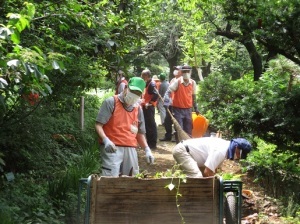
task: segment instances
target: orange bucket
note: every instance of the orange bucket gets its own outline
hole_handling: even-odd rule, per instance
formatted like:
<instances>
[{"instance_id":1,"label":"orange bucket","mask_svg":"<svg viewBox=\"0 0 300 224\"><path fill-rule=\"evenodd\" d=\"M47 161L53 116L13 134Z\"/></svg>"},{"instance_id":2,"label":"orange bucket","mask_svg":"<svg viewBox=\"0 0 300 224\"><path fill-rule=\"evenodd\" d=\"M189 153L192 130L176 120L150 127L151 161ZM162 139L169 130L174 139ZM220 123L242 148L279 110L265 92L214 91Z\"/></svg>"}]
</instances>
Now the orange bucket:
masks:
<instances>
[{"instance_id":1,"label":"orange bucket","mask_svg":"<svg viewBox=\"0 0 300 224\"><path fill-rule=\"evenodd\" d=\"M192 112L192 119L193 123L192 136L193 138L197 138L202 137L205 133L207 129L209 124L209 120L207 119L202 115L201 114L197 115L196 114L195 112Z\"/></svg>"}]
</instances>

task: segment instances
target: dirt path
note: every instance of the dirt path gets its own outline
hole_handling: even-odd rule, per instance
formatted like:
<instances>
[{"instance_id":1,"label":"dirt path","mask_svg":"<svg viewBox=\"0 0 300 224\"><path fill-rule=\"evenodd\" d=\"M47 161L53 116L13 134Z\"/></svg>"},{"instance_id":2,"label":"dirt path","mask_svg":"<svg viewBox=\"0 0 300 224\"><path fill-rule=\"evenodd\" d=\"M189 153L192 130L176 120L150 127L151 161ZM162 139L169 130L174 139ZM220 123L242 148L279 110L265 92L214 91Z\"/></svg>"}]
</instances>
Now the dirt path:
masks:
<instances>
[{"instance_id":1,"label":"dirt path","mask_svg":"<svg viewBox=\"0 0 300 224\"><path fill-rule=\"evenodd\" d=\"M223 164L221 171L223 173L242 174L243 188L245 190L249 190L253 193L248 197L245 193L243 198L242 213L242 224L276 224L283 223L278 216L278 207L272 199L265 196L263 189L253 182L253 178L247 175L242 173L240 164L236 162L232 161L226 160ZM155 163L151 165L147 164L145 159L143 150L138 150L140 170L140 172L146 172L149 176L153 176L159 172L164 172L172 168L175 164L172 154L172 149L176 143L174 142L161 142L158 140L157 149L152 151L155 158ZM158 115L156 115L156 118L158 126L158 139L164 137L164 128L160 124Z\"/></svg>"}]
</instances>

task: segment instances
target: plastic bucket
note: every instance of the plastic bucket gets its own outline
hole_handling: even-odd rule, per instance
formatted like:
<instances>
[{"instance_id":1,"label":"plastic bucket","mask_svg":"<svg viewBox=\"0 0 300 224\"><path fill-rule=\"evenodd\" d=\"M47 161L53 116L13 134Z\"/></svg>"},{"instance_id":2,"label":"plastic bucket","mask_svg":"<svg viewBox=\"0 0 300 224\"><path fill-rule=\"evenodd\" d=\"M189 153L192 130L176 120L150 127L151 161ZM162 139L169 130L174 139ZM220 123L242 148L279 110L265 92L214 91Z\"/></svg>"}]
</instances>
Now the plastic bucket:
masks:
<instances>
[{"instance_id":1,"label":"plastic bucket","mask_svg":"<svg viewBox=\"0 0 300 224\"><path fill-rule=\"evenodd\" d=\"M209 120L207 119L202 115L196 115L196 113L194 112L192 112L193 127L192 132L192 137L194 138L198 138L203 136L207 130L209 124Z\"/></svg>"}]
</instances>

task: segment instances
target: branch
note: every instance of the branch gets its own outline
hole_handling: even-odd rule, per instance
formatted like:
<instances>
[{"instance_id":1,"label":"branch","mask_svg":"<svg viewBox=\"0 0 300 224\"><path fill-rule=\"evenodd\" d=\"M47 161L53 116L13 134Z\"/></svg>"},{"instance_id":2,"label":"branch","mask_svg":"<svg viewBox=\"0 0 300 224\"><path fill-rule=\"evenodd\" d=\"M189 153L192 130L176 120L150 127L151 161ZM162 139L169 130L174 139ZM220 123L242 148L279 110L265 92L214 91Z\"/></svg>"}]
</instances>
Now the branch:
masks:
<instances>
[{"instance_id":1,"label":"branch","mask_svg":"<svg viewBox=\"0 0 300 224\"><path fill-rule=\"evenodd\" d=\"M50 17L54 16L52 17L57 16L65 16L65 14L49 14L44 16L33 18L32 21L43 19L48 18L46 17Z\"/></svg>"},{"instance_id":2,"label":"branch","mask_svg":"<svg viewBox=\"0 0 300 224\"><path fill-rule=\"evenodd\" d=\"M292 61L299 65L300 65L300 59L291 54L289 54L286 50L282 49L277 46L270 44L265 40L258 38L257 39L259 43L260 43L268 49L268 51L272 51L271 50L286 57L287 58Z\"/></svg>"},{"instance_id":3,"label":"branch","mask_svg":"<svg viewBox=\"0 0 300 224\"><path fill-rule=\"evenodd\" d=\"M219 26L218 25L214 23L213 18L212 20L210 15L212 14L207 13L205 9L199 4L198 3L198 7L203 11L206 16L207 19L208 17L208 22L209 20L211 24L216 27L217 30L221 30Z\"/></svg>"},{"instance_id":4,"label":"branch","mask_svg":"<svg viewBox=\"0 0 300 224\"><path fill-rule=\"evenodd\" d=\"M218 30L214 33L217 35L227 37L228 39L237 40L240 42L244 41L243 40L242 35L237 33L225 31L223 30Z\"/></svg>"}]
</instances>

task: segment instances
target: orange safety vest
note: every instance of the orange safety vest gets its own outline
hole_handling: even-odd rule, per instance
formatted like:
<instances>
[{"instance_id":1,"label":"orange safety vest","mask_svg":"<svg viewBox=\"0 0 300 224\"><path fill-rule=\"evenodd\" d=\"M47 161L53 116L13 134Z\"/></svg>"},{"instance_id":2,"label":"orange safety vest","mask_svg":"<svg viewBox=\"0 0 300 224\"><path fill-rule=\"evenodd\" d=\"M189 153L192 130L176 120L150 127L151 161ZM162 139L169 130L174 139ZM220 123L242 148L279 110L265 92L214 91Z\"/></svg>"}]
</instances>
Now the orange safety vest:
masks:
<instances>
[{"instance_id":1,"label":"orange safety vest","mask_svg":"<svg viewBox=\"0 0 300 224\"><path fill-rule=\"evenodd\" d=\"M117 96L116 94L114 97L115 102L115 106L114 111L111 117L107 123L103 125L103 129L106 135L116 146L129 147L137 147L137 138L136 140L137 133L132 133L131 130L131 126L136 126L134 127L138 128L138 115L139 107L134 107L134 109L130 112L125 110L122 103L120 101ZM101 142L102 144L102 139Z\"/></svg>"},{"instance_id":2,"label":"orange safety vest","mask_svg":"<svg viewBox=\"0 0 300 224\"><path fill-rule=\"evenodd\" d=\"M193 104L193 98L192 100L193 90L193 82L186 86L181 82L181 79L179 79L178 82L178 89L174 92L173 107L184 108L192 108Z\"/></svg>"},{"instance_id":3,"label":"orange safety vest","mask_svg":"<svg viewBox=\"0 0 300 224\"><path fill-rule=\"evenodd\" d=\"M151 101L152 97L153 96L148 93L148 89L150 85L150 83L153 81L149 82L148 86L145 88L143 97L144 99L144 105L145 105ZM156 106L157 102L153 102L152 105L155 106Z\"/></svg>"}]
</instances>

